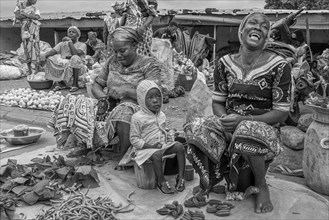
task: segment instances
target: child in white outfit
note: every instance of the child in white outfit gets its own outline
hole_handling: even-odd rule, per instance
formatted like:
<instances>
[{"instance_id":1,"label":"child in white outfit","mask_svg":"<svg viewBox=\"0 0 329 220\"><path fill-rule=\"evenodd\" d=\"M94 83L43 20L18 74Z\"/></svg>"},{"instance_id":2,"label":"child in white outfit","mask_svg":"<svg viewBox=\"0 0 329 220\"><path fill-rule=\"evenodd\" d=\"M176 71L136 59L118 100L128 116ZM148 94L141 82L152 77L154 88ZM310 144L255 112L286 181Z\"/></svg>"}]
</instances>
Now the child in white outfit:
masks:
<instances>
[{"instance_id":1,"label":"child in white outfit","mask_svg":"<svg viewBox=\"0 0 329 220\"><path fill-rule=\"evenodd\" d=\"M140 167L146 160L150 159L153 163L154 169L157 179L157 188L165 194L171 194L175 192L169 183L165 178L163 172L162 157L165 155L176 153L178 162L178 166L179 172L176 179L175 189L180 192L185 189L184 171L185 165L185 152L184 147L180 142L170 141L168 143L165 127L166 116L161 110L163 97L161 90L155 82L148 80L144 80L137 86L137 100L141 108L141 110L135 113L132 117L131 122L130 139L135 151L135 161Z\"/></svg>"}]
</instances>

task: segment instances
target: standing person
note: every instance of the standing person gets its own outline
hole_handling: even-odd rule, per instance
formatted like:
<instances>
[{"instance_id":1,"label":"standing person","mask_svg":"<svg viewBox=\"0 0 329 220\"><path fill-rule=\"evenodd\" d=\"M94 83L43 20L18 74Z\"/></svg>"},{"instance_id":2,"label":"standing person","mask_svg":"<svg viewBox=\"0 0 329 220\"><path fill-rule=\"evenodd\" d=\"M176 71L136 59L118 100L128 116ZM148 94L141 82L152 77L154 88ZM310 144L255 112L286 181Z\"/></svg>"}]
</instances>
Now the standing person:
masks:
<instances>
[{"instance_id":1,"label":"standing person","mask_svg":"<svg viewBox=\"0 0 329 220\"><path fill-rule=\"evenodd\" d=\"M175 189L181 193L185 188L184 172L185 166L185 152L183 144L169 139L165 130L166 116L161 110L163 97L161 90L155 82L148 80L143 80L137 87L137 100L141 109L132 116L130 132L130 141L136 151L135 161L139 167L147 160L150 159L152 160L157 180L157 187L163 194L171 194L175 192L164 176L163 171L162 157L165 155L176 153L177 155L179 173L176 178L176 182Z\"/></svg>"},{"instance_id":2,"label":"standing person","mask_svg":"<svg viewBox=\"0 0 329 220\"><path fill-rule=\"evenodd\" d=\"M26 61L29 70L29 74L36 73L39 71L40 55L40 40L39 36L40 26L41 23L38 21L40 18L40 12L35 5L37 2L37 0L28 0L24 2L19 1L14 11L15 17L15 22L20 21L21 25L21 35L24 51Z\"/></svg>"},{"instance_id":3,"label":"standing person","mask_svg":"<svg viewBox=\"0 0 329 220\"><path fill-rule=\"evenodd\" d=\"M281 142L278 128L280 123L285 121L289 113L291 100L290 96L291 82L290 66L283 57L279 56L263 49L268 39L270 25L269 19L264 14L255 12L246 16L240 25L238 34L241 45L239 53L226 55L218 61L214 74L213 109L214 115L206 117L194 118L185 125L188 147L187 156L200 176L200 193L206 193L214 189L215 185L225 177L229 192L235 191L244 192L245 198L254 192L256 198L255 205L255 213L262 213L270 212L274 209L270 199L270 193L265 177L269 165L281 150Z\"/></svg>"},{"instance_id":4,"label":"standing person","mask_svg":"<svg viewBox=\"0 0 329 220\"><path fill-rule=\"evenodd\" d=\"M127 0L126 8L127 8L121 19L120 24L122 26L131 26L137 28L138 32L142 35L142 41L139 42L137 50L139 54L147 56L152 56L151 51L152 38L153 34L152 25L154 18L158 16L156 11L158 5L157 0Z\"/></svg>"},{"instance_id":5,"label":"standing person","mask_svg":"<svg viewBox=\"0 0 329 220\"><path fill-rule=\"evenodd\" d=\"M114 11L109 14L110 15L105 16L104 20L103 33L103 41L105 44L108 57L112 55L113 51L112 47L111 46L111 39L113 31L120 26L120 18L118 17L121 17L123 12L122 11L122 5L117 3L116 3L112 6L114 10Z\"/></svg>"},{"instance_id":6,"label":"standing person","mask_svg":"<svg viewBox=\"0 0 329 220\"><path fill-rule=\"evenodd\" d=\"M83 96L78 97L74 96L66 96L60 103L55 110L52 116L49 124L54 130L58 146L64 146L70 133L74 134L79 142L86 144L70 153L71 158L86 155L89 151L108 146L117 136L119 139L119 151L121 159L131 145L129 137L130 135L130 123L132 115L140 109L137 102L136 88L141 81L145 79L152 80L159 83L161 74L160 65L156 58L142 56L137 53L137 47L140 37L135 29L128 27L120 27L115 30L112 35L112 45L115 52L105 63L100 74L96 77L92 87L92 92L95 98L94 100ZM115 167L120 170L127 169L124 165ZM73 120L69 123L68 117L78 120ZM67 111L67 106L75 107Z\"/></svg>"},{"instance_id":7,"label":"standing person","mask_svg":"<svg viewBox=\"0 0 329 220\"><path fill-rule=\"evenodd\" d=\"M75 26L70 26L67 31L67 35L62 40L62 42L58 43L53 49L41 55L41 59L47 61L45 68L46 77L47 79L55 81L57 85L55 86L54 91L65 89L69 86L71 86L70 92L75 92L79 90L78 84L79 76L82 75L88 71L84 57L86 56L87 47L85 43L79 41L81 34L80 30Z\"/></svg>"},{"instance_id":8,"label":"standing person","mask_svg":"<svg viewBox=\"0 0 329 220\"><path fill-rule=\"evenodd\" d=\"M173 47L174 48L175 48L177 52L179 52L177 49L177 41L178 37L176 32L178 29L178 25L176 22L172 21L167 27L160 28L155 31L153 35L154 38L167 39L169 39Z\"/></svg>"}]
</instances>

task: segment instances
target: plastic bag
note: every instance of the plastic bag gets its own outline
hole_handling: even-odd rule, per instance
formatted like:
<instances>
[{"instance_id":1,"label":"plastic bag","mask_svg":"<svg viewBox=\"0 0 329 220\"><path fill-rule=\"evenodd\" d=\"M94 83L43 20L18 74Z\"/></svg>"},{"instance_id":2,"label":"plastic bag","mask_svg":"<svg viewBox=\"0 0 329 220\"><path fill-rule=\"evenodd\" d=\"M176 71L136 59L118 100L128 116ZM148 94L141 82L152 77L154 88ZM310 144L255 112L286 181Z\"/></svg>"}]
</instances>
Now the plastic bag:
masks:
<instances>
[{"instance_id":1,"label":"plastic bag","mask_svg":"<svg viewBox=\"0 0 329 220\"><path fill-rule=\"evenodd\" d=\"M18 67L5 65L0 65L0 80L19 79L22 75L22 69L21 71Z\"/></svg>"},{"instance_id":2,"label":"plastic bag","mask_svg":"<svg viewBox=\"0 0 329 220\"><path fill-rule=\"evenodd\" d=\"M205 75L197 70L197 77L193 85L189 94L188 101L189 107L186 118L186 123L196 117L202 117L206 116L211 115L213 114L212 105L212 92L207 85Z\"/></svg>"}]
</instances>

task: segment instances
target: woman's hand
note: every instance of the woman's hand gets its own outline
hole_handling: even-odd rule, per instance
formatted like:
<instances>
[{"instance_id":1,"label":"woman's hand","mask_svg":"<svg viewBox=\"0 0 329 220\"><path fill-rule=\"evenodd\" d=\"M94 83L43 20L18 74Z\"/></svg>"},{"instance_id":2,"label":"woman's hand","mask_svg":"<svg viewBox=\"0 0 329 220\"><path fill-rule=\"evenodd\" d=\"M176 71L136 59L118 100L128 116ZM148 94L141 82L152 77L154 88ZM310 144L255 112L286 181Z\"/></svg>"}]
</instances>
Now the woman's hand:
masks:
<instances>
[{"instance_id":1,"label":"woman's hand","mask_svg":"<svg viewBox=\"0 0 329 220\"><path fill-rule=\"evenodd\" d=\"M62 38L63 43L64 42L67 41L68 42L72 42L72 39L70 37L66 36Z\"/></svg>"},{"instance_id":2,"label":"woman's hand","mask_svg":"<svg viewBox=\"0 0 329 220\"><path fill-rule=\"evenodd\" d=\"M162 144L159 142L155 144L154 143L153 148L157 149L161 149L162 148Z\"/></svg>"},{"instance_id":3,"label":"woman's hand","mask_svg":"<svg viewBox=\"0 0 329 220\"><path fill-rule=\"evenodd\" d=\"M120 87L111 87L113 88L109 88L108 91L108 96L109 96L116 99L121 99L125 97L126 97L126 90L124 88Z\"/></svg>"},{"instance_id":4,"label":"woman's hand","mask_svg":"<svg viewBox=\"0 0 329 220\"><path fill-rule=\"evenodd\" d=\"M227 132L234 132L239 123L243 120L243 116L236 114L231 114L227 115L222 115L222 118L221 116L220 120L224 128Z\"/></svg>"}]
</instances>

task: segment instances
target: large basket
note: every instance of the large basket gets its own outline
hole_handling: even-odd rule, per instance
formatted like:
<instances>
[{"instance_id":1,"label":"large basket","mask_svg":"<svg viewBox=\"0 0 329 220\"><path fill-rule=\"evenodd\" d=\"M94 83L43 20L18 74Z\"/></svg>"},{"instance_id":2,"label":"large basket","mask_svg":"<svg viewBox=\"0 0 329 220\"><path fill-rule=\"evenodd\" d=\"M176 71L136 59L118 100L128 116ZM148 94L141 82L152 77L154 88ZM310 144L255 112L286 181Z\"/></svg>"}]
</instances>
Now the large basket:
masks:
<instances>
[{"instance_id":1,"label":"large basket","mask_svg":"<svg viewBox=\"0 0 329 220\"><path fill-rule=\"evenodd\" d=\"M190 75L186 75L180 74L178 75L177 84L178 86L182 86L185 90L186 91L190 91L197 77L197 75L196 74Z\"/></svg>"}]
</instances>

